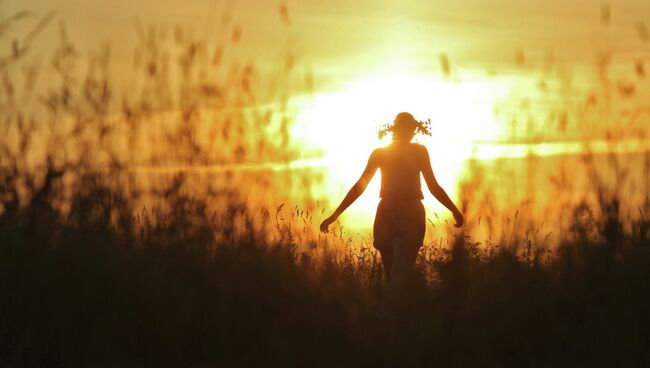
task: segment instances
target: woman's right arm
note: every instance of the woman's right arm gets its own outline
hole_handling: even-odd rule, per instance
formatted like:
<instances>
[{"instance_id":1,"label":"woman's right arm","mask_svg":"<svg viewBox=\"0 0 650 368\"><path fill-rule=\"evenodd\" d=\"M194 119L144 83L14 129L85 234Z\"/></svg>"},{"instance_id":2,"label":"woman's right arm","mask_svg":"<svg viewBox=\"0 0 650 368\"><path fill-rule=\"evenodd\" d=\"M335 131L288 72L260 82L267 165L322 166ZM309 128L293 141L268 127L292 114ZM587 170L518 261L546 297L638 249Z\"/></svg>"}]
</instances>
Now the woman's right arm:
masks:
<instances>
[{"instance_id":1,"label":"woman's right arm","mask_svg":"<svg viewBox=\"0 0 650 368\"><path fill-rule=\"evenodd\" d=\"M456 206L449 197L442 187L440 186L435 177L432 169L428 152L425 147L422 155L422 173L429 190L438 201L451 211L456 222L455 227L462 227L464 220L463 216Z\"/></svg>"}]
</instances>

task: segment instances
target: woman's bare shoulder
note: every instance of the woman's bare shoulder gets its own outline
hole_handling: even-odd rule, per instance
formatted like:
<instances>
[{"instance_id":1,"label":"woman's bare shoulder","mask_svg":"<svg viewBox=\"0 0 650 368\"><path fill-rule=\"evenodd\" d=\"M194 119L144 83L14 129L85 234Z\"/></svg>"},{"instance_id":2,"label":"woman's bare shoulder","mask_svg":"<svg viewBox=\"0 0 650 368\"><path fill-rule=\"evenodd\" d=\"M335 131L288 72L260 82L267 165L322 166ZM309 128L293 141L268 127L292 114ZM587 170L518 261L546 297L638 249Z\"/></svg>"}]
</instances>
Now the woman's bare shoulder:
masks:
<instances>
[{"instance_id":1,"label":"woman's bare shoulder","mask_svg":"<svg viewBox=\"0 0 650 368\"><path fill-rule=\"evenodd\" d=\"M370 155L370 160L372 160L379 161L384 155L385 147L380 147L373 150Z\"/></svg>"},{"instance_id":2,"label":"woman's bare shoulder","mask_svg":"<svg viewBox=\"0 0 650 368\"><path fill-rule=\"evenodd\" d=\"M420 154L428 154L428 150L427 150L426 146L423 145L418 143L412 143L413 148L414 146L415 151L419 153Z\"/></svg>"},{"instance_id":3,"label":"woman's bare shoulder","mask_svg":"<svg viewBox=\"0 0 650 368\"><path fill-rule=\"evenodd\" d=\"M378 156L383 154L387 149L387 147L380 147L376 148L372 151L371 156Z\"/></svg>"},{"instance_id":4,"label":"woman's bare shoulder","mask_svg":"<svg viewBox=\"0 0 650 368\"><path fill-rule=\"evenodd\" d=\"M415 153L415 156L420 165L426 166L429 162L429 154L427 148L423 145L415 143L413 145Z\"/></svg>"}]
</instances>

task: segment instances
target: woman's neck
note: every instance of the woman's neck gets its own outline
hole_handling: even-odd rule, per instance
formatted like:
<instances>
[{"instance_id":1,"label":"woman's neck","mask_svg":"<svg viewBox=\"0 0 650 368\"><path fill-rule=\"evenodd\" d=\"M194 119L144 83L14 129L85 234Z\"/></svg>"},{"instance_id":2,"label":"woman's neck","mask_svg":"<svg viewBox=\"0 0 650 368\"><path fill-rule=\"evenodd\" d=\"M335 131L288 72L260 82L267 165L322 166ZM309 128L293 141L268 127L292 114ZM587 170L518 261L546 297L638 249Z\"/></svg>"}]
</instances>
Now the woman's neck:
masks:
<instances>
[{"instance_id":1,"label":"woman's neck","mask_svg":"<svg viewBox=\"0 0 650 368\"><path fill-rule=\"evenodd\" d=\"M393 142L393 144L400 145L407 145L411 143L411 141L409 140L394 139Z\"/></svg>"}]
</instances>

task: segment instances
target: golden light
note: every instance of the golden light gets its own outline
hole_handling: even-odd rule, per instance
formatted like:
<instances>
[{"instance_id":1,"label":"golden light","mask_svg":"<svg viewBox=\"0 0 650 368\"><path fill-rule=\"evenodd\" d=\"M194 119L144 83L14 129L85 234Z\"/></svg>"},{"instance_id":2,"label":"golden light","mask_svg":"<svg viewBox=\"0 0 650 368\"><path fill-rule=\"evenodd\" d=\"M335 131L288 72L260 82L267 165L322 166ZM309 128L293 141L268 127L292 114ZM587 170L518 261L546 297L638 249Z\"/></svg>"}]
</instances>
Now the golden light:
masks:
<instances>
[{"instance_id":1,"label":"golden light","mask_svg":"<svg viewBox=\"0 0 650 368\"><path fill-rule=\"evenodd\" d=\"M452 198L456 198L457 183L462 177L463 161L472 156L474 142L497 140L504 133L494 118L493 108L495 101L506 97L508 89L504 86L478 76L469 74L460 76L462 80L447 81L432 73L412 74L393 71L378 70L358 79L341 85L337 90L321 94L302 101L293 135L311 149L322 152L322 160L326 170L326 178L317 196L328 199L330 206L335 206L359 177L372 150L390 142L390 136L380 141L376 134L381 125L391 121L398 112L409 111L419 120L432 119L433 137L416 137L415 141L425 145L429 151L434 172L438 180ZM379 172L372 181L364 194L346 213L341 219L344 226L360 229L370 227L378 201L379 185ZM428 192L423 184L428 217L432 217L434 211L446 217L447 213Z\"/></svg>"}]
</instances>

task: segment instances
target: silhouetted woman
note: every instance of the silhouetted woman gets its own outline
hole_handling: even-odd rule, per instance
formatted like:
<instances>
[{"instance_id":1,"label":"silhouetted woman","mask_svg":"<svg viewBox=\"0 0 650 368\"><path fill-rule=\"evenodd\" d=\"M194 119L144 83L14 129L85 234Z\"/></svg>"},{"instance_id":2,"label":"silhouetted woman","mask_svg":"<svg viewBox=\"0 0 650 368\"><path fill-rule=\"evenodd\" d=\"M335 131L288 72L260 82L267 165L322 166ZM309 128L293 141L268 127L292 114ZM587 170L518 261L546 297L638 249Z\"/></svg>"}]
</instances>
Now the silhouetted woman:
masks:
<instances>
[{"instance_id":1,"label":"silhouetted woman","mask_svg":"<svg viewBox=\"0 0 650 368\"><path fill-rule=\"evenodd\" d=\"M423 145L411 143L417 129L422 129L422 125L409 113L403 112L397 115L390 130L393 136L393 141L389 146L376 149L371 154L366 167L360 178L350 190L333 214L324 220L320 226L320 231L327 232L330 225L362 194L378 168L381 170L381 200L378 206L373 228L374 246L380 253L387 279L397 283L404 281L412 269L419 250L423 243L425 232L425 211L421 201L423 197L420 180L420 173L422 173L428 188L435 198L451 211L458 227L463 225L463 216L436 180L431 167L428 151Z\"/></svg>"}]
</instances>

